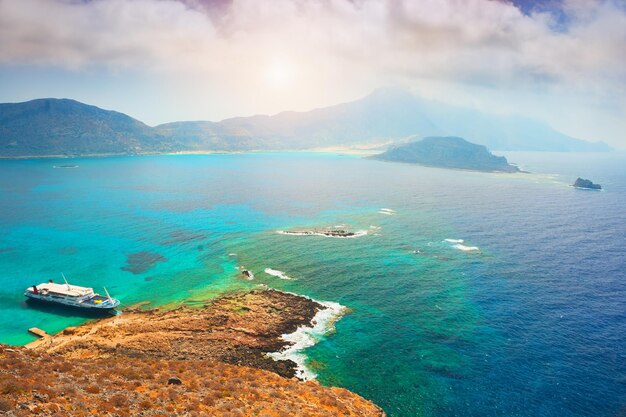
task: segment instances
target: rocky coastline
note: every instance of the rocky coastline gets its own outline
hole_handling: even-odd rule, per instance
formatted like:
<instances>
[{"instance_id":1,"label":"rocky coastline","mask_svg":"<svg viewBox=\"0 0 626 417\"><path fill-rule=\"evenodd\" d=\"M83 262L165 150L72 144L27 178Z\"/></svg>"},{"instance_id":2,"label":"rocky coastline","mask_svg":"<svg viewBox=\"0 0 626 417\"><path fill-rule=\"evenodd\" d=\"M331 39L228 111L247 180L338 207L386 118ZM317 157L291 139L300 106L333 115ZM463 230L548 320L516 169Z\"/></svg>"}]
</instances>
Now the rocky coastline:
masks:
<instances>
[{"instance_id":1,"label":"rocky coastline","mask_svg":"<svg viewBox=\"0 0 626 417\"><path fill-rule=\"evenodd\" d=\"M139 358L152 358L178 360L217 360L225 363L248 366L273 372L284 377L291 378L296 375L296 364L290 360L274 360L267 354L280 351L290 345L281 336L293 333L300 327L309 326L317 313L325 307L313 300L288 293L267 289L225 295L209 302L201 308L181 307L167 311L156 309L127 309L121 315L92 322L76 327L68 328L54 336L36 341L28 346L33 350L62 355L72 358L106 358L120 356Z\"/></svg>"},{"instance_id":2,"label":"rocky coastline","mask_svg":"<svg viewBox=\"0 0 626 417\"><path fill-rule=\"evenodd\" d=\"M56 335L44 337L24 347L0 346L0 415L15 416L40 415L81 416L85 415L126 416L140 415L231 416L263 415L280 416L363 416L382 417L386 414L373 403L345 389L321 386L315 381L302 382L296 378L297 364L290 360L273 358L271 354L289 347L291 343L283 337L315 323L315 316L328 307L308 298L269 289L227 294L208 302L200 308L184 306L169 310L132 308L126 310L120 315L68 328Z\"/></svg>"}]
</instances>

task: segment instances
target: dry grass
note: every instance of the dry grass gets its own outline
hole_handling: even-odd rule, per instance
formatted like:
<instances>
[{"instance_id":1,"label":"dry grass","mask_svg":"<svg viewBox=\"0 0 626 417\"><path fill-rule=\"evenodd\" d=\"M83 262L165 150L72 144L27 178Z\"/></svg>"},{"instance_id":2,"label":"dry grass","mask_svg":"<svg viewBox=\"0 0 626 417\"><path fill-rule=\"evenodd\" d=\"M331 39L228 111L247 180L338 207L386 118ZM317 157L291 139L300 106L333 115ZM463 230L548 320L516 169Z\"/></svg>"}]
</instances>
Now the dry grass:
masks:
<instances>
[{"instance_id":1,"label":"dry grass","mask_svg":"<svg viewBox=\"0 0 626 417\"><path fill-rule=\"evenodd\" d=\"M271 372L210 361L147 359L120 357L105 359L72 359L33 352L22 348L9 349L0 345L0 413L18 417L35 415L80 416L224 416L241 417L245 416L292 417L382 416L380 409L362 398L343 389L323 387L314 382L304 383L283 378ZM180 378L182 385L167 385L170 377Z\"/></svg>"}]
</instances>

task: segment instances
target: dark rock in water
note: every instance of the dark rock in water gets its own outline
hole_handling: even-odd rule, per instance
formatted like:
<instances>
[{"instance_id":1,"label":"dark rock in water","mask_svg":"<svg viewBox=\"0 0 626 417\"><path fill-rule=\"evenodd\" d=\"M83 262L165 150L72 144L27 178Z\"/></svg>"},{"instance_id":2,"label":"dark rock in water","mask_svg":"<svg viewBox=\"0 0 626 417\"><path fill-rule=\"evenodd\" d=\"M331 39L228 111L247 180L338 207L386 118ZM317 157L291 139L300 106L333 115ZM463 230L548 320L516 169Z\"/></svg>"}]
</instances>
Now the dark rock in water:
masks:
<instances>
[{"instance_id":1,"label":"dark rock in water","mask_svg":"<svg viewBox=\"0 0 626 417\"><path fill-rule=\"evenodd\" d=\"M578 177L577 179L573 185L573 187L579 188L590 189L598 190L602 189L601 185L599 184L594 184L592 181Z\"/></svg>"},{"instance_id":2,"label":"dark rock in water","mask_svg":"<svg viewBox=\"0 0 626 417\"><path fill-rule=\"evenodd\" d=\"M327 230L317 232L327 236L342 237L350 237L355 235L355 233L344 230Z\"/></svg>"},{"instance_id":3,"label":"dark rock in water","mask_svg":"<svg viewBox=\"0 0 626 417\"><path fill-rule=\"evenodd\" d=\"M340 229L315 229L313 230L304 230L284 231L281 233L289 235L318 235L332 237L351 237L356 236L356 233Z\"/></svg>"},{"instance_id":4,"label":"dark rock in water","mask_svg":"<svg viewBox=\"0 0 626 417\"><path fill-rule=\"evenodd\" d=\"M512 173L521 171L515 166L510 165L505 157L494 155L484 146L471 143L459 137L427 137L422 140L395 146L383 153L371 158L388 161L415 163L423 165L443 168L472 170L490 172L505 172Z\"/></svg>"},{"instance_id":5,"label":"dark rock in water","mask_svg":"<svg viewBox=\"0 0 626 417\"><path fill-rule=\"evenodd\" d=\"M129 254L127 256L127 265L120 268L121 270L128 271L134 274L140 274L147 271L160 262L164 262L168 260L160 254L152 253L145 251L135 253Z\"/></svg>"},{"instance_id":6,"label":"dark rock in water","mask_svg":"<svg viewBox=\"0 0 626 417\"><path fill-rule=\"evenodd\" d=\"M172 377L168 379L168 385L182 385L182 381L178 378L176 377Z\"/></svg>"}]
</instances>

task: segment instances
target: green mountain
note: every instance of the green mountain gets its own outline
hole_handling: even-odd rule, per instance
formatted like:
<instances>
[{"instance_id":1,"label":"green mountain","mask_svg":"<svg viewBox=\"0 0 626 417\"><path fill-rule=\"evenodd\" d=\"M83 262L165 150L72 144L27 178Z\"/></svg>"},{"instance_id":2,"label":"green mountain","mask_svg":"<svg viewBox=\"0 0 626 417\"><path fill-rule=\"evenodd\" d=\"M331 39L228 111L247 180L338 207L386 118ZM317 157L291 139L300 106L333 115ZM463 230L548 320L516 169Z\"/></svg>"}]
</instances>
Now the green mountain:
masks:
<instances>
[{"instance_id":1,"label":"green mountain","mask_svg":"<svg viewBox=\"0 0 626 417\"><path fill-rule=\"evenodd\" d=\"M0 156L53 155L72 155L95 154L159 152L169 150L168 142L147 125L124 114L113 111L109 111L68 99L39 99L21 103L12 103L0 104Z\"/></svg>"},{"instance_id":2,"label":"green mountain","mask_svg":"<svg viewBox=\"0 0 626 417\"><path fill-rule=\"evenodd\" d=\"M428 166L457 169L462 169L492 172L520 172L517 167L509 164L506 158L501 156L496 156L489 152L485 146L473 144L459 137L428 137L418 141L394 146L382 154L376 155L371 158L387 161L415 163Z\"/></svg>"},{"instance_id":3,"label":"green mountain","mask_svg":"<svg viewBox=\"0 0 626 417\"><path fill-rule=\"evenodd\" d=\"M378 148L430 136L461 136L492 149L503 150L560 151L604 151L610 149L604 142L592 143L567 136L538 121L519 117L505 117L421 99L399 89L380 89L359 100L304 112L284 112L271 116L258 116L231 118L219 122L201 121L188 121L169 123L151 127L122 113L102 109L67 99L41 99L20 103L0 104L0 156L32 156L100 154L132 154L187 151L303 150L336 147L359 148Z\"/></svg>"}]
</instances>

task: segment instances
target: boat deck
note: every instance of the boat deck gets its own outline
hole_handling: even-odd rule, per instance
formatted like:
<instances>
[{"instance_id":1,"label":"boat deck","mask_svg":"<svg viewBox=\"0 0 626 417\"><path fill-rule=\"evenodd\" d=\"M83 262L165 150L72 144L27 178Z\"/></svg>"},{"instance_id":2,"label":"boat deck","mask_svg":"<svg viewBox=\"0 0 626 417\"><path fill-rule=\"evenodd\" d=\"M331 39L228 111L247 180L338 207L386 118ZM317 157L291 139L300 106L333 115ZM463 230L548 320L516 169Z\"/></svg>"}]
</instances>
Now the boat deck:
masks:
<instances>
[{"instance_id":1,"label":"boat deck","mask_svg":"<svg viewBox=\"0 0 626 417\"><path fill-rule=\"evenodd\" d=\"M95 295L95 296L89 299L84 301L82 304L93 305L97 305L106 304L109 302L109 298L105 296L99 295Z\"/></svg>"}]
</instances>

